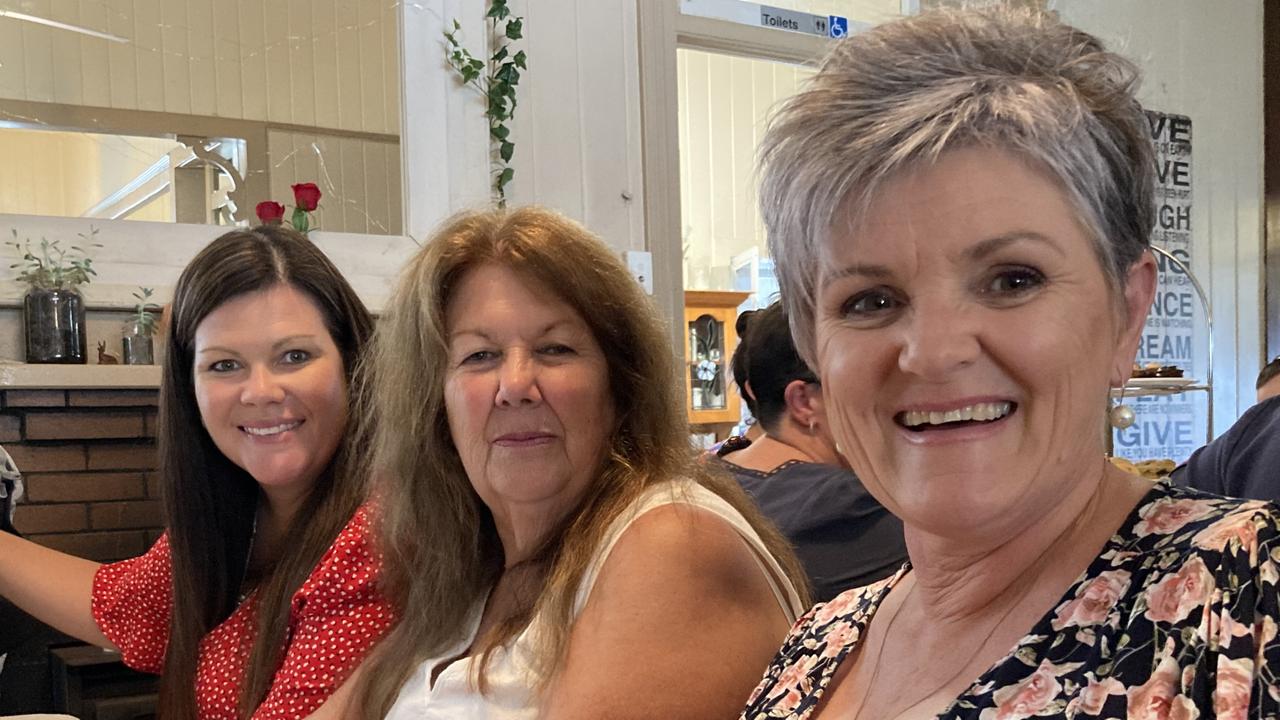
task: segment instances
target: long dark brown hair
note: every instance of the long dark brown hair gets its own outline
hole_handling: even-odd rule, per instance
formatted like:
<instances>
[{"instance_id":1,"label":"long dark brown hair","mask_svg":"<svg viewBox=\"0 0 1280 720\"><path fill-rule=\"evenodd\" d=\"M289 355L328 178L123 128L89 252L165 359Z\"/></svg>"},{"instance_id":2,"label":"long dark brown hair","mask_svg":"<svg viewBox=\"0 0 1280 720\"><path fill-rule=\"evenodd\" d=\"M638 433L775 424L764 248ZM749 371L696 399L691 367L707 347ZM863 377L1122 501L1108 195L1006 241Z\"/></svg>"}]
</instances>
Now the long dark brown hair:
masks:
<instances>
[{"instance_id":1,"label":"long dark brown hair","mask_svg":"<svg viewBox=\"0 0 1280 720\"><path fill-rule=\"evenodd\" d=\"M362 387L361 412L379 417L369 454L377 470L385 589L396 607L410 609L371 657L372 667L363 674L362 702L363 716L383 718L409 674L422 662L461 640L470 615L503 570L503 550L490 513L471 485L451 436L443 398L448 349L445 317L452 294L471 270L489 264L502 266L556 295L584 319L607 360L610 390L617 418L603 464L578 508L553 530L532 558L548 568L537 597L474 644L480 691L485 691L484 668L492 652L518 634L539 611L549 618L535 658L544 681L554 674L564 654L572 627L575 595L585 571L613 519L647 488L672 479L691 478L725 499L750 522L804 598L808 590L803 573L787 542L760 513L734 481L696 462L690 443L674 352L658 312L611 249L578 223L543 208L463 213L447 222L408 265L380 323L372 357L374 383Z\"/></svg>"},{"instance_id":2,"label":"long dark brown hair","mask_svg":"<svg viewBox=\"0 0 1280 720\"><path fill-rule=\"evenodd\" d=\"M342 357L346 381L350 387L373 329L372 317L337 269L307 238L288 228L279 225L227 232L204 248L183 271L174 290L160 396L158 440L165 524L172 556L173 604L158 710L164 720L197 720L195 685L200 640L235 610L246 569L260 493L257 481L220 452L203 426L194 393L194 341L197 327L211 312L233 298L284 284L301 291L315 302ZM346 439L317 481L281 543L283 553L260 583L255 637L240 692L239 715L248 718L265 697L284 654L291 598L364 499L360 476L352 471Z\"/></svg>"}]
</instances>

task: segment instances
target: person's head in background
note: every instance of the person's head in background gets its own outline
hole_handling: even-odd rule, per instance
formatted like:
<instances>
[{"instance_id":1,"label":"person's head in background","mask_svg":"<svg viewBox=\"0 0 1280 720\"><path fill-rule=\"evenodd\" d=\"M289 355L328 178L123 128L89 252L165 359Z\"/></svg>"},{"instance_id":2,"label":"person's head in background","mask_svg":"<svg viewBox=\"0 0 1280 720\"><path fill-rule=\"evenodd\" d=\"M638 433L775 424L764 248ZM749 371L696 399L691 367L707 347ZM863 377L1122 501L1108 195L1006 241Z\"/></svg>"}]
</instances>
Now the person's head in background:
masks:
<instances>
[{"instance_id":1,"label":"person's head in background","mask_svg":"<svg viewBox=\"0 0 1280 720\"><path fill-rule=\"evenodd\" d=\"M1260 372L1256 382L1257 402L1261 402L1276 396L1280 395L1280 356L1277 356L1264 366Z\"/></svg>"},{"instance_id":2,"label":"person's head in background","mask_svg":"<svg viewBox=\"0 0 1280 720\"><path fill-rule=\"evenodd\" d=\"M835 465L844 465L828 430L821 386L817 377L797 352L783 305L779 300L765 309L743 313L736 322L740 343L732 359L733 376L741 396L763 431L770 438L785 443L811 456L814 461Z\"/></svg>"}]
</instances>

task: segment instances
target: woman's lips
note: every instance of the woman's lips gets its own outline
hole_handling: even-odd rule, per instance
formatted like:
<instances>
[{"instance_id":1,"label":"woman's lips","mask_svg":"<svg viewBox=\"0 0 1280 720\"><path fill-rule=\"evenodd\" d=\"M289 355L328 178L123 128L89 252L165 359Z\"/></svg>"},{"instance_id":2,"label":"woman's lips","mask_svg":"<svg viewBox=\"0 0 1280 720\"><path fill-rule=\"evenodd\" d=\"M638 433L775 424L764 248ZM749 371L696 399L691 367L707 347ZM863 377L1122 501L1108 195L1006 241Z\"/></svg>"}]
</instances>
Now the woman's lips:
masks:
<instances>
[{"instance_id":1,"label":"woman's lips","mask_svg":"<svg viewBox=\"0 0 1280 720\"><path fill-rule=\"evenodd\" d=\"M555 440L554 434L539 432L517 432L502 435L496 438L493 442L496 446L511 448L519 448L534 447L547 444Z\"/></svg>"}]
</instances>

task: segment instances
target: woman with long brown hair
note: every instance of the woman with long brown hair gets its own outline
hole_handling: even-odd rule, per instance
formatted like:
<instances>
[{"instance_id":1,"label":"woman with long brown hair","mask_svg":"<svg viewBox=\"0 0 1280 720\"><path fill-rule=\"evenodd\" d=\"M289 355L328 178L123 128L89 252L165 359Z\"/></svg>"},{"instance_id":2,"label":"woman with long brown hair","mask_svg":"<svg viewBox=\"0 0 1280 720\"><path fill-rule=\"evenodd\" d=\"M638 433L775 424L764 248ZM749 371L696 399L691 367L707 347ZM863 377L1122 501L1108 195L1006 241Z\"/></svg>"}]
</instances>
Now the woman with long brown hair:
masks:
<instances>
[{"instance_id":1,"label":"woman with long brown hair","mask_svg":"<svg viewBox=\"0 0 1280 720\"><path fill-rule=\"evenodd\" d=\"M371 457L380 472L388 593L405 616L365 669L365 713L396 718L732 718L803 602L803 575L788 547L731 479L699 466L691 449L671 343L652 305L612 251L583 227L548 210L526 209L463 214L446 224L408 266L378 330L370 407L379 420Z\"/></svg>"},{"instance_id":2,"label":"woman with long brown hair","mask_svg":"<svg viewBox=\"0 0 1280 720\"><path fill-rule=\"evenodd\" d=\"M203 249L184 270L175 288L160 396L158 441L166 532L143 557L101 566L6 535L0 540L0 593L46 622L86 642L119 649L127 665L162 675L158 716L170 720L306 717L324 704L391 624L392 612L378 591L379 561L372 544L362 485L352 467L347 393L374 325L368 312L332 263L304 237L278 225L228 232Z\"/></svg>"}]
</instances>

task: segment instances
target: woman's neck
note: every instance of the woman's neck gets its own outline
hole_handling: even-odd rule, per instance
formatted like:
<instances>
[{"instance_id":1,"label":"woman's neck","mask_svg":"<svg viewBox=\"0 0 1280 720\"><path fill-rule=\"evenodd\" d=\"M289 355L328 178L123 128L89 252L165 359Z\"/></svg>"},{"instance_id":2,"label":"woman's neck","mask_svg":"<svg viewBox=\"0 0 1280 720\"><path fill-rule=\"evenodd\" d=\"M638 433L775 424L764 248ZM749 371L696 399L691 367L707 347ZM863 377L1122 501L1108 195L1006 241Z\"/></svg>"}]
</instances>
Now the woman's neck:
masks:
<instances>
[{"instance_id":1,"label":"woman's neck","mask_svg":"<svg viewBox=\"0 0 1280 720\"><path fill-rule=\"evenodd\" d=\"M1071 491L1047 512L1030 518L1022 528L1016 528L1002 538L976 538L970 544L950 537L933 536L907 526L906 540L913 567L915 600L927 616L942 622L968 622L1007 607L1003 601L1016 594L1021 596L1031 587L1064 590L1094 559L1110 537L1151 487L1149 482L1106 466L1093 471L1091 478L1080 478Z\"/></svg>"},{"instance_id":2,"label":"woman's neck","mask_svg":"<svg viewBox=\"0 0 1280 720\"><path fill-rule=\"evenodd\" d=\"M772 432L768 431L746 448L724 456L725 460L742 467L763 472L768 472L789 461L797 461L813 463L839 464L834 452L827 447L818 435L808 435L803 431L784 427Z\"/></svg>"}]
</instances>

